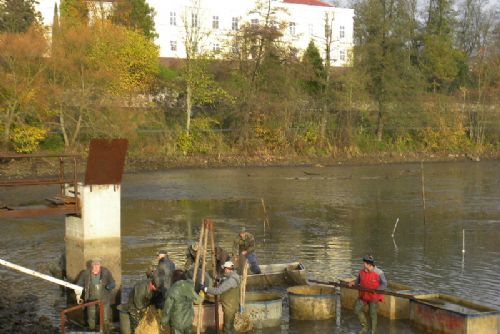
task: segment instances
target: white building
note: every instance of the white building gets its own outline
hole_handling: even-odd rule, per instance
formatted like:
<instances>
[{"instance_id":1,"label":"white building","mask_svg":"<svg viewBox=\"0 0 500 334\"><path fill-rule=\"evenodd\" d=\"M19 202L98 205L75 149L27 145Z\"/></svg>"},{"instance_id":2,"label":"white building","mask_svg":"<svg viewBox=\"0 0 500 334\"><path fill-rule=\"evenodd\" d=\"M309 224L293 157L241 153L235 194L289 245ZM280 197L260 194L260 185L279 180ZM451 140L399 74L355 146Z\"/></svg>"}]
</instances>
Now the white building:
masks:
<instances>
[{"instance_id":1,"label":"white building","mask_svg":"<svg viewBox=\"0 0 500 334\"><path fill-rule=\"evenodd\" d=\"M173 58L186 58L186 51L184 43L187 31L196 27L202 36L200 46L205 51L217 51L227 47L230 39L243 24L263 24L264 16L254 11L260 2L266 8L270 4L274 14L271 19L286 28L283 40L289 42L300 51L304 50L312 39L324 57L326 48L325 27L331 27L331 52L330 57L332 66L343 66L348 63L349 55L353 45L353 21L354 13L353 9L339 8L318 0L150 0L148 2L156 11L155 22L158 35L156 42L160 47L160 57ZM39 9L42 13L45 24L52 25L54 3L59 0L40 0Z\"/></svg>"}]
</instances>

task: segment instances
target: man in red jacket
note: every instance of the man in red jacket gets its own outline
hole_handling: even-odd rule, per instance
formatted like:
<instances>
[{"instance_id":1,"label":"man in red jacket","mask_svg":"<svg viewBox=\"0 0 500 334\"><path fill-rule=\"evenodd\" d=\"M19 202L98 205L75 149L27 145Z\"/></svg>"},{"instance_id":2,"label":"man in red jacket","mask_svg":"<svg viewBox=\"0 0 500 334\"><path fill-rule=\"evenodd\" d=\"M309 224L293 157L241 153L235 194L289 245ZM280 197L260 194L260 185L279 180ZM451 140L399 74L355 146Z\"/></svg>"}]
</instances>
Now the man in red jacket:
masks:
<instances>
[{"instance_id":1,"label":"man in red jacket","mask_svg":"<svg viewBox=\"0 0 500 334\"><path fill-rule=\"evenodd\" d=\"M360 290L359 293L359 297L355 303L354 312L357 315L362 327L358 334L363 334L368 333L368 323L364 311L365 306L368 305L371 322L371 334L376 334L377 322L377 315L378 303L383 301L384 295ZM375 266L375 261L372 255L368 255L363 258L363 269L359 271L357 279L349 284L350 287L356 285L362 288L378 290L385 290L387 287L387 281L382 270Z\"/></svg>"}]
</instances>

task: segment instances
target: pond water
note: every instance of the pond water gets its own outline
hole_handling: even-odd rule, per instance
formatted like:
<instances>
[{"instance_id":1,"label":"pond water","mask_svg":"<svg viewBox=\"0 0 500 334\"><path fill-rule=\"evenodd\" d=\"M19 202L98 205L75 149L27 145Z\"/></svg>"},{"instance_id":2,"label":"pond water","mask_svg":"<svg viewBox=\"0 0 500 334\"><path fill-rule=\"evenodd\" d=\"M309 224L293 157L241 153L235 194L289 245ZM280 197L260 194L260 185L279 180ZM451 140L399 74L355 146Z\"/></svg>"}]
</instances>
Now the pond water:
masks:
<instances>
[{"instance_id":1,"label":"pond water","mask_svg":"<svg viewBox=\"0 0 500 334\"><path fill-rule=\"evenodd\" d=\"M216 240L224 248L230 250L235 236L242 226L255 235L257 243L257 255L261 263L280 263L301 260L313 279L332 280L354 276L359 269L363 255L373 254L379 267L385 271L388 280L408 285L415 289L454 295L500 308L500 161L476 163L424 163L424 177L426 208L424 216L422 200L421 164L399 164L368 166L236 168L220 169L184 169L125 175L122 190L122 255L123 285L130 286L141 277L159 248L168 248L175 263L182 265L187 244L197 239L201 221L206 216L216 221ZM63 247L64 227L62 218L0 220L0 257L35 269L44 269L49 261L56 259ZM65 305L57 287L0 268L0 287L7 287L12 281L36 295L39 313L57 319L56 311ZM351 311L343 310L340 321L302 322L284 320L281 333L354 333L359 327ZM407 322L379 319L380 333L420 333ZM36 192L11 192L0 201L14 200L29 202L45 192L50 195L52 190L45 188ZM270 227L264 235L262 199L265 204ZM391 235L398 217L399 221L393 239ZM463 229L465 234L465 253L463 253Z\"/></svg>"}]
</instances>

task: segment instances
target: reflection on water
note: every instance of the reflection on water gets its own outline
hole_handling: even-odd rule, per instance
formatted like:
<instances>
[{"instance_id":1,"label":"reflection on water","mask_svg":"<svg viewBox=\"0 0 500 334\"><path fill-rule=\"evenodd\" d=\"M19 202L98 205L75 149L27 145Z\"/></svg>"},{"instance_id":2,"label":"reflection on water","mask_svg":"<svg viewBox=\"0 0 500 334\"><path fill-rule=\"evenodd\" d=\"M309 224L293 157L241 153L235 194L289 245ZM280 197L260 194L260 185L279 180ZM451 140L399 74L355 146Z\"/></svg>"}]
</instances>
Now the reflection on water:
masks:
<instances>
[{"instance_id":1,"label":"reflection on water","mask_svg":"<svg viewBox=\"0 0 500 334\"><path fill-rule=\"evenodd\" d=\"M127 287L142 276L158 248L168 248L176 264L183 264L186 245L197 237L201 218L210 217L216 221L216 238L223 248L230 250L237 231L243 226L256 235L259 259L263 264L301 260L314 278L331 280L355 275L360 265L360 258L367 253L373 254L389 279L418 289L446 293L500 307L500 273L497 269L500 265L500 162L479 163L434 163L425 165L426 221L424 226L421 197L420 164L400 164L381 166L306 168L191 169L142 174L126 175L122 191L122 256L123 282ZM38 266L55 255L62 245L64 231L61 219L38 221L1 221L2 231L0 256L13 261ZM340 327L333 322L283 323L282 333L340 333L352 333L358 328L352 312L344 311ZM383 333L419 333L404 321L390 322L382 319ZM261 197L265 201L272 231L264 236ZM462 229L466 229L465 254L462 258ZM39 287L45 284L22 277L23 282L29 281ZM399 221L394 240L391 236L397 217Z\"/></svg>"}]
</instances>

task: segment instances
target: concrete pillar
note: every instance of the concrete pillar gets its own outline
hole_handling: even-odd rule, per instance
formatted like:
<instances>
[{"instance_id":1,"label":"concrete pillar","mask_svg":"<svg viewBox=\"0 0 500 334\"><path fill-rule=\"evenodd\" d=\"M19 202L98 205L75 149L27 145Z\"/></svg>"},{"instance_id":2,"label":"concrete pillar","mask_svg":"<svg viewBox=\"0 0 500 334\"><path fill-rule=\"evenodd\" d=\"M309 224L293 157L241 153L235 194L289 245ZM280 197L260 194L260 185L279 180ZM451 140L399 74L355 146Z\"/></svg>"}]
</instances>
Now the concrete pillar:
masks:
<instances>
[{"instance_id":1,"label":"concrete pillar","mask_svg":"<svg viewBox=\"0 0 500 334\"><path fill-rule=\"evenodd\" d=\"M119 302L116 297L121 285L121 218L120 214L121 202L121 190L120 185L79 185L79 194L81 209L81 217L71 216L66 216L65 225L66 267L67 276L71 280L76 280L80 272L87 268L89 261L96 256L102 258L102 265L110 270L116 282L117 287L113 292L113 300Z\"/></svg>"}]
</instances>

